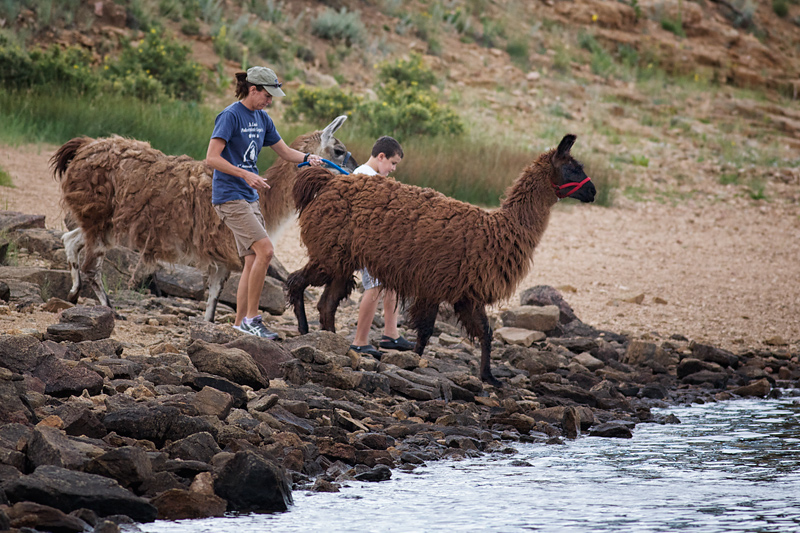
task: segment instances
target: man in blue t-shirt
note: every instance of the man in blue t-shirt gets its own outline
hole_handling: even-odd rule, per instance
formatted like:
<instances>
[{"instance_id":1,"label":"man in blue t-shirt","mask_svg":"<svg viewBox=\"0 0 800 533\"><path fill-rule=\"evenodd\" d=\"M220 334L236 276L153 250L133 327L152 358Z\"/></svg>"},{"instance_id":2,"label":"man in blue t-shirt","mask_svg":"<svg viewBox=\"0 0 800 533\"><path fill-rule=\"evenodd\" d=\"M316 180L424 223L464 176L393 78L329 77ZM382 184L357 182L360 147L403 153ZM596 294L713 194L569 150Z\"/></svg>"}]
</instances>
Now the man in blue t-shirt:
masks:
<instances>
[{"instance_id":1,"label":"man in blue t-shirt","mask_svg":"<svg viewBox=\"0 0 800 533\"><path fill-rule=\"evenodd\" d=\"M272 98L285 96L277 77L271 69L263 67L252 67L245 72L236 73L236 96L239 100L225 108L216 118L207 153L206 162L213 170L212 202L221 219L233 232L239 254L244 260L244 266L237 290L237 310L234 327L244 332L262 337L273 339L278 336L263 325L258 306L268 267L275 251L265 228L265 223L258 204L258 189L270 189L265 179L259 175L257 165L258 156L263 146L269 146L283 159L295 163L308 162L315 167L321 164L321 158L314 154L305 154L288 146L282 139L265 109L272 103Z\"/></svg>"}]
</instances>

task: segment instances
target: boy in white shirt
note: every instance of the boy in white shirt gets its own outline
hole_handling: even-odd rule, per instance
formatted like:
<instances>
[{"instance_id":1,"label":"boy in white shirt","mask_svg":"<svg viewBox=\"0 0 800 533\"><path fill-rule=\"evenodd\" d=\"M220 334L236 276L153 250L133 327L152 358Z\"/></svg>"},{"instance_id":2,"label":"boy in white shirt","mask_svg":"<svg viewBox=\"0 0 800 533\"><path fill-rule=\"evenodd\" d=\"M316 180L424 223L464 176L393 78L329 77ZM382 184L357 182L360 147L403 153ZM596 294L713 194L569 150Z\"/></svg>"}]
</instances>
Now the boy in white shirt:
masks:
<instances>
[{"instance_id":1,"label":"boy in white shirt","mask_svg":"<svg viewBox=\"0 0 800 533\"><path fill-rule=\"evenodd\" d=\"M371 355L379 360L383 353L372 346L369 342L369 331L380 300L381 292L383 292L384 320L384 334L379 344L381 348L400 350L412 350L415 346L399 334L397 327L398 312L397 305L397 298L395 292L390 290L383 291L380 281L372 277L365 267L361 272L364 291L359 307L358 324L353 342L350 347L354 351ZM396 169L397 164L402 160L404 154L401 146L393 137L383 136L376 141L371 152L371 156L367 162L354 170L353 174L378 175L387 176Z\"/></svg>"}]
</instances>

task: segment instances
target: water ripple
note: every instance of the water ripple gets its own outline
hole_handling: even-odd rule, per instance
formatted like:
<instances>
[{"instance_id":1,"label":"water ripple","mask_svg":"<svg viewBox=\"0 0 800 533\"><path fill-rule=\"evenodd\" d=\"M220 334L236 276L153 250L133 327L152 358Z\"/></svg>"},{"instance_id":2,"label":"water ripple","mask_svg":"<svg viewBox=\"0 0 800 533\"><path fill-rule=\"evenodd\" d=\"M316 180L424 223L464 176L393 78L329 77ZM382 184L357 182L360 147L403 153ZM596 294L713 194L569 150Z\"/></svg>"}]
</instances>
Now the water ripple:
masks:
<instances>
[{"instance_id":1,"label":"water ripple","mask_svg":"<svg viewBox=\"0 0 800 533\"><path fill-rule=\"evenodd\" d=\"M775 400L742 400L663 410L660 414L674 413L683 423L672 425L639 424L632 439L581 438L564 446L517 444L518 454L434 463L410 473L395 472L392 480L378 484L351 482L339 494L295 492L295 506L288 512L269 515L252 515L189 521L160 521L142 526L143 532L160 533L268 531L287 532L325 531L394 532L439 531L480 531L609 532L622 533L692 531L707 533L728 532L787 532L800 530L800 406L789 399ZM519 466L522 460L531 466Z\"/></svg>"}]
</instances>

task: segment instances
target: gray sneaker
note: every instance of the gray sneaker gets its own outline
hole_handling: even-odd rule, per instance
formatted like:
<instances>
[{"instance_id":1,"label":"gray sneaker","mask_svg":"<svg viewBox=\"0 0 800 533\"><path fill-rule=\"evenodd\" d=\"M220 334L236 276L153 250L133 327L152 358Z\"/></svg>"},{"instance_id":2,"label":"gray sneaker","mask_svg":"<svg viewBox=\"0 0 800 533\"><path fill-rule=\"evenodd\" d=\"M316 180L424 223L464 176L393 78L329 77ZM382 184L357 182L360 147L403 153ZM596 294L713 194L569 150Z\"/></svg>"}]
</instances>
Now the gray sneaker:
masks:
<instances>
[{"instance_id":1,"label":"gray sneaker","mask_svg":"<svg viewBox=\"0 0 800 533\"><path fill-rule=\"evenodd\" d=\"M270 331L263 324L261 315L256 315L250 322L246 322L247 319L243 320L239 329L244 332L253 335L271 340L274 340L278 338L278 334Z\"/></svg>"}]
</instances>

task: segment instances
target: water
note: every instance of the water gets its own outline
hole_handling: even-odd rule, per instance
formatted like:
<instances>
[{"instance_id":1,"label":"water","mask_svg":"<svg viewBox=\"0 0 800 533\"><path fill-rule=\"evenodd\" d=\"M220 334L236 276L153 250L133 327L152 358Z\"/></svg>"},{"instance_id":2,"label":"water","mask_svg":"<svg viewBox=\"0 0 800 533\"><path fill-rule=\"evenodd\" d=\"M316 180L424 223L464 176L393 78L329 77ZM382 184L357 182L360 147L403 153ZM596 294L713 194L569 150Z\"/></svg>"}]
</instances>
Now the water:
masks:
<instances>
[{"instance_id":1,"label":"water","mask_svg":"<svg viewBox=\"0 0 800 533\"><path fill-rule=\"evenodd\" d=\"M343 531L375 532L460 531L641 532L699 531L706 532L800 532L800 400L786 398L778 400L740 400L661 410L660 414L674 413L683 423L672 425L638 424L633 439L580 438L565 445L516 444L517 454L432 463L409 474L394 470L392 479L382 483L351 482L338 493L294 492L295 505L287 512L268 515L252 515L189 521L161 521L140 526L148 533L207 533Z\"/></svg>"}]
</instances>

